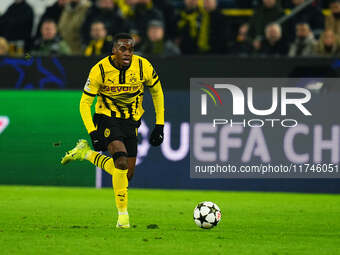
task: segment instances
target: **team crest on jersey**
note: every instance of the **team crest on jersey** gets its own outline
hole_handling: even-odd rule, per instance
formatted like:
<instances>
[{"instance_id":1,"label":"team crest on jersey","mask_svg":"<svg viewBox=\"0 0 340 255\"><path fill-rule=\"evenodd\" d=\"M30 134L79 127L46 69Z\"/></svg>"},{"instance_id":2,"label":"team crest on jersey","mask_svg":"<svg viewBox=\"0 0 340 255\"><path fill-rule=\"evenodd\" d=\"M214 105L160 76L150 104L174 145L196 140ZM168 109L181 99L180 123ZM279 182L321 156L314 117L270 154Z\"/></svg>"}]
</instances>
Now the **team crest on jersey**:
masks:
<instances>
[{"instance_id":1,"label":"team crest on jersey","mask_svg":"<svg viewBox=\"0 0 340 255\"><path fill-rule=\"evenodd\" d=\"M136 83L137 81L136 74L134 73L130 73L129 76L129 82L132 83Z\"/></svg>"},{"instance_id":2,"label":"team crest on jersey","mask_svg":"<svg viewBox=\"0 0 340 255\"><path fill-rule=\"evenodd\" d=\"M106 138L109 137L110 133L110 129L106 128L104 132L104 135Z\"/></svg>"}]
</instances>

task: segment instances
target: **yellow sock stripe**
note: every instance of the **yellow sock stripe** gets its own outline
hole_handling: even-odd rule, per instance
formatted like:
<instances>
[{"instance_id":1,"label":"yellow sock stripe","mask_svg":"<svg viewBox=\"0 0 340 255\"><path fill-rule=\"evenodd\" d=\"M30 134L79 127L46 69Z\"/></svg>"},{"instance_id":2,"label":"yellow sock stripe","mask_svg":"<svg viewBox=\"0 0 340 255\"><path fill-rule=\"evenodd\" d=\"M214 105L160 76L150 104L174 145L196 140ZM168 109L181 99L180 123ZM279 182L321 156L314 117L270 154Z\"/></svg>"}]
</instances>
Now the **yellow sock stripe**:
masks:
<instances>
[{"instance_id":1,"label":"yellow sock stripe","mask_svg":"<svg viewBox=\"0 0 340 255\"><path fill-rule=\"evenodd\" d=\"M98 160L98 165L102 166L100 167L103 168L102 165L103 162L106 158L106 156L102 155L103 156L99 159L101 160Z\"/></svg>"},{"instance_id":2,"label":"yellow sock stripe","mask_svg":"<svg viewBox=\"0 0 340 255\"><path fill-rule=\"evenodd\" d=\"M101 168L104 169L106 162L111 158L109 157L105 157L103 161L102 160Z\"/></svg>"},{"instance_id":3,"label":"yellow sock stripe","mask_svg":"<svg viewBox=\"0 0 340 255\"><path fill-rule=\"evenodd\" d=\"M103 163L106 159L105 155L104 157L100 163L100 166L103 170Z\"/></svg>"},{"instance_id":4,"label":"yellow sock stripe","mask_svg":"<svg viewBox=\"0 0 340 255\"><path fill-rule=\"evenodd\" d=\"M100 154L99 155L96 162L95 163L96 166L100 167L100 163L102 159L103 161L103 157L105 157L105 156Z\"/></svg>"},{"instance_id":5,"label":"yellow sock stripe","mask_svg":"<svg viewBox=\"0 0 340 255\"><path fill-rule=\"evenodd\" d=\"M98 153L98 157L95 158L94 164L97 166L98 166L98 161L101 155L99 154Z\"/></svg>"},{"instance_id":6,"label":"yellow sock stripe","mask_svg":"<svg viewBox=\"0 0 340 255\"><path fill-rule=\"evenodd\" d=\"M96 161L100 154L98 153L97 153L94 159L93 164L97 166L96 163Z\"/></svg>"}]
</instances>

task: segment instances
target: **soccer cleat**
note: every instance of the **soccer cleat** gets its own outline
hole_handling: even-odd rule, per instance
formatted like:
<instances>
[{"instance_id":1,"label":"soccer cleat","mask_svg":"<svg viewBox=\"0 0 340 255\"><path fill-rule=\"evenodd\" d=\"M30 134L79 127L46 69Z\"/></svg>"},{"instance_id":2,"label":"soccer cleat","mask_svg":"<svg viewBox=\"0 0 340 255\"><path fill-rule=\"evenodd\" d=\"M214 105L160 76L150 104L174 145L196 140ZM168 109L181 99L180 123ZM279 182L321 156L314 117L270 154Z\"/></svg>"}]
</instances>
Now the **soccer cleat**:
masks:
<instances>
[{"instance_id":1,"label":"soccer cleat","mask_svg":"<svg viewBox=\"0 0 340 255\"><path fill-rule=\"evenodd\" d=\"M80 139L74 148L66 153L66 154L63 158L62 157L61 164L66 164L74 160L84 160L85 158L86 153L91 149L87 141L83 139Z\"/></svg>"},{"instance_id":2,"label":"soccer cleat","mask_svg":"<svg viewBox=\"0 0 340 255\"><path fill-rule=\"evenodd\" d=\"M122 229L129 228L130 228L129 219L129 215L127 214L120 214L119 216L118 214L118 219L116 227L119 228L124 228Z\"/></svg>"}]
</instances>

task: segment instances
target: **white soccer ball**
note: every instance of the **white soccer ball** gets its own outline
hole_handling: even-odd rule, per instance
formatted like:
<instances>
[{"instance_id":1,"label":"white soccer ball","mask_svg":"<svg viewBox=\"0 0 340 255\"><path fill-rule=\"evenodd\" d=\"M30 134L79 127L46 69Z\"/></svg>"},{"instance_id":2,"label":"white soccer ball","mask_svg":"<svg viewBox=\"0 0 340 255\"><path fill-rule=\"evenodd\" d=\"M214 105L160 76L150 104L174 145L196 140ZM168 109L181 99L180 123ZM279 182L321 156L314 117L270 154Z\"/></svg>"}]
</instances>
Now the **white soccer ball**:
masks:
<instances>
[{"instance_id":1,"label":"white soccer ball","mask_svg":"<svg viewBox=\"0 0 340 255\"><path fill-rule=\"evenodd\" d=\"M200 203L195 207L193 215L194 220L197 226L198 226L205 229L209 229L214 227L218 224L221 219L221 213L220 209L215 203L206 201Z\"/></svg>"}]
</instances>

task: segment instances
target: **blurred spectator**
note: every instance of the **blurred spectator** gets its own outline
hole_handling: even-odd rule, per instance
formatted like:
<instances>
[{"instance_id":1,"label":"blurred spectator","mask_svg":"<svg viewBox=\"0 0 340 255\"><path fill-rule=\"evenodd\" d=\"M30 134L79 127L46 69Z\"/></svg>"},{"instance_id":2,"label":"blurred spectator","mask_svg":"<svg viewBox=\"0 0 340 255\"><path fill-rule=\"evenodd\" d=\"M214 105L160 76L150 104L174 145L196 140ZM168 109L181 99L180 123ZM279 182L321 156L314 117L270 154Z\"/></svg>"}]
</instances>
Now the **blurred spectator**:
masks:
<instances>
[{"instance_id":1,"label":"blurred spectator","mask_svg":"<svg viewBox=\"0 0 340 255\"><path fill-rule=\"evenodd\" d=\"M216 54L225 52L225 42L227 41L230 28L227 27L226 18L217 7L217 0L203 0L204 11L203 16L201 29L205 27L206 31L201 31L201 37L199 41L198 41L201 52L214 53Z\"/></svg>"},{"instance_id":2,"label":"blurred spectator","mask_svg":"<svg viewBox=\"0 0 340 255\"><path fill-rule=\"evenodd\" d=\"M328 30L332 30L336 35L340 35L340 0L332 0L330 3L329 7L332 15L326 16L325 23L325 29Z\"/></svg>"},{"instance_id":3,"label":"blurred spectator","mask_svg":"<svg viewBox=\"0 0 340 255\"><path fill-rule=\"evenodd\" d=\"M323 32L315 48L315 54L318 56L337 57L340 57L340 41L338 37L336 36L332 30L325 30L327 31Z\"/></svg>"},{"instance_id":4,"label":"blurred spectator","mask_svg":"<svg viewBox=\"0 0 340 255\"><path fill-rule=\"evenodd\" d=\"M31 6L27 4L25 0L14 0L13 3L0 18L0 36L4 37L9 41L22 41L22 46L24 43L26 48L29 47L32 30L33 24L34 15Z\"/></svg>"},{"instance_id":5,"label":"blurred spectator","mask_svg":"<svg viewBox=\"0 0 340 255\"><path fill-rule=\"evenodd\" d=\"M8 55L9 51L9 46L7 41L4 37L0 37L0 56L4 56Z\"/></svg>"},{"instance_id":6,"label":"blurred spectator","mask_svg":"<svg viewBox=\"0 0 340 255\"><path fill-rule=\"evenodd\" d=\"M129 17L127 16L132 15L132 6L133 6L138 3L139 0L115 0L114 2L118 7L124 18ZM91 0L94 1L96 0Z\"/></svg>"},{"instance_id":7,"label":"blurred spectator","mask_svg":"<svg viewBox=\"0 0 340 255\"><path fill-rule=\"evenodd\" d=\"M180 11L179 16L177 23L178 28L177 31L178 32L177 39L180 49L183 54L195 54L199 52L198 42L200 38L200 35L202 31L202 22L203 16L202 12L198 9L198 0L184 0L185 5L184 9ZM203 30L204 32L204 27Z\"/></svg>"},{"instance_id":8,"label":"blurred spectator","mask_svg":"<svg viewBox=\"0 0 340 255\"><path fill-rule=\"evenodd\" d=\"M314 2L303 9L287 21L287 32L288 40L292 42L295 38L295 30L296 24L301 23L301 22L308 23L310 27L313 32L313 34L318 35L324 28L324 17L321 10L317 5L315 2ZM295 8L300 5L304 3L305 0L292 0L293 6Z\"/></svg>"},{"instance_id":9,"label":"blurred spectator","mask_svg":"<svg viewBox=\"0 0 340 255\"><path fill-rule=\"evenodd\" d=\"M166 32L165 38L166 37L173 39L174 39L176 35L176 14L175 9L173 5L173 1L171 0L155 0L152 2L154 6L155 7L162 12L164 18L165 26L164 28Z\"/></svg>"},{"instance_id":10,"label":"blurred spectator","mask_svg":"<svg viewBox=\"0 0 340 255\"><path fill-rule=\"evenodd\" d=\"M279 5L276 0L263 0L263 5L259 7L255 10L254 15L250 21L250 24L249 33L252 38L261 37L264 35L265 31L265 27L269 24L275 21L285 14Z\"/></svg>"},{"instance_id":11,"label":"blurred spectator","mask_svg":"<svg viewBox=\"0 0 340 255\"><path fill-rule=\"evenodd\" d=\"M105 27L107 30L108 35L113 35L117 33L124 32L129 32L128 24L122 17L120 13L118 8L115 7L113 0L97 0L95 5L90 8L87 14L86 18L82 27L82 35L83 43L87 44L90 39L90 30L91 24L95 21L99 21L103 22Z\"/></svg>"},{"instance_id":12,"label":"blurred spectator","mask_svg":"<svg viewBox=\"0 0 340 255\"><path fill-rule=\"evenodd\" d=\"M228 54L236 56L247 56L251 53L253 49L252 46L251 41L248 36L249 26L247 23L240 25L238 32L235 42L232 43L228 50Z\"/></svg>"},{"instance_id":13,"label":"blurred spectator","mask_svg":"<svg viewBox=\"0 0 340 255\"><path fill-rule=\"evenodd\" d=\"M276 24L277 23L268 24L265 30L265 39L261 44L259 51L260 55L275 56L283 56L287 55L288 51L288 45L286 41L282 38L282 31L280 25Z\"/></svg>"},{"instance_id":14,"label":"blurred spectator","mask_svg":"<svg viewBox=\"0 0 340 255\"><path fill-rule=\"evenodd\" d=\"M257 0L235 0L236 9L237 8L245 8L249 9L254 7L255 4L256 6Z\"/></svg>"},{"instance_id":15,"label":"blurred spectator","mask_svg":"<svg viewBox=\"0 0 340 255\"><path fill-rule=\"evenodd\" d=\"M85 19L87 12L92 3L87 0L71 0L67 4L62 12L59 23L59 30L62 37L70 47L72 54L78 55L82 55L83 53L81 34L81 28Z\"/></svg>"},{"instance_id":16,"label":"blurred spectator","mask_svg":"<svg viewBox=\"0 0 340 255\"><path fill-rule=\"evenodd\" d=\"M164 26L163 22L156 20L152 20L154 21L149 22L147 32L147 38L141 47L140 51L143 55L150 56L159 56L164 57L180 55L180 51L178 47L171 41L164 38L165 31L164 30Z\"/></svg>"},{"instance_id":17,"label":"blurred spectator","mask_svg":"<svg viewBox=\"0 0 340 255\"><path fill-rule=\"evenodd\" d=\"M90 32L91 40L89 44L86 48L84 54L86 56L93 56L97 55L110 54L112 51L112 37L111 35L107 36L107 30L104 23L100 21L95 22L91 24Z\"/></svg>"},{"instance_id":18,"label":"blurred spectator","mask_svg":"<svg viewBox=\"0 0 340 255\"><path fill-rule=\"evenodd\" d=\"M58 24L61 14L65 6L70 0L58 0L51 6L47 7L44 13L40 19L37 29L36 38L40 37L41 35L41 26L44 20L48 19L52 19L53 20Z\"/></svg>"},{"instance_id":19,"label":"blurred spectator","mask_svg":"<svg viewBox=\"0 0 340 255\"><path fill-rule=\"evenodd\" d=\"M129 8L129 11L126 17L131 27L131 31L130 31L133 36L135 40L135 48L138 50L142 42L146 37L146 32L148 23L152 20L161 20L163 23L164 19L163 16L160 10L159 10L153 6L152 0L127 0L125 1Z\"/></svg>"},{"instance_id":20,"label":"blurred spectator","mask_svg":"<svg viewBox=\"0 0 340 255\"><path fill-rule=\"evenodd\" d=\"M306 23L298 23L296 26L296 37L295 41L291 44L290 49L288 54L290 57L303 56L311 56L313 53L314 48L316 43L316 41L312 32L308 24Z\"/></svg>"},{"instance_id":21,"label":"blurred spectator","mask_svg":"<svg viewBox=\"0 0 340 255\"><path fill-rule=\"evenodd\" d=\"M54 20L50 20L46 19L48 20L43 21L41 28L41 38L37 39L34 43L32 51L32 55L44 56L55 55L69 55L71 52L69 47L65 41L61 40L57 33L57 26Z\"/></svg>"}]
</instances>

